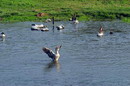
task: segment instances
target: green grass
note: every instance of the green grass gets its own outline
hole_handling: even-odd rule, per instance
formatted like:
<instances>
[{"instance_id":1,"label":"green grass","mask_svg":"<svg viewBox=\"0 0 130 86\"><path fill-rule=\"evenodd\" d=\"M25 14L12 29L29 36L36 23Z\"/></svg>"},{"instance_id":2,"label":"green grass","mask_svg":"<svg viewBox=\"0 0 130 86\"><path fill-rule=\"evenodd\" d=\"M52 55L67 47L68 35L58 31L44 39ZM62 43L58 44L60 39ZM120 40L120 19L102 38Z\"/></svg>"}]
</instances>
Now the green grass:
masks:
<instances>
[{"instance_id":1,"label":"green grass","mask_svg":"<svg viewBox=\"0 0 130 86\"><path fill-rule=\"evenodd\" d=\"M44 21L45 19L55 17L55 20L69 20L73 14L76 14L78 19L82 21L82 20L86 21L91 20L109 20L118 19L122 20L126 22L130 22L130 4L129 0L1 0L0 7L0 18L2 18L1 22L9 22L26 21ZM38 13L46 13L47 15L42 17L38 17L34 16Z\"/></svg>"}]
</instances>

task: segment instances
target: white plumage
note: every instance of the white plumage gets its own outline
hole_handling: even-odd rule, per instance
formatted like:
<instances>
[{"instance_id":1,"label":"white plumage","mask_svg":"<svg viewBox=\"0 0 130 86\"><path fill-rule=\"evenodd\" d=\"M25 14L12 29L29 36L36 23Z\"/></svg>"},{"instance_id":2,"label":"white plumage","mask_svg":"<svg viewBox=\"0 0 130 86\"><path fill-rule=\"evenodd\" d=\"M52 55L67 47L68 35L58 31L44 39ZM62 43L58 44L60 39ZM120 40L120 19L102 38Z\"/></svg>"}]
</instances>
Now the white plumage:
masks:
<instances>
[{"instance_id":1,"label":"white plumage","mask_svg":"<svg viewBox=\"0 0 130 86\"><path fill-rule=\"evenodd\" d=\"M49 30L46 25L40 24L41 25L33 24L32 25L31 30L33 30L40 31L38 30L45 31L49 31Z\"/></svg>"},{"instance_id":2,"label":"white plumage","mask_svg":"<svg viewBox=\"0 0 130 86\"><path fill-rule=\"evenodd\" d=\"M104 34L104 32L102 26L99 30L98 34L97 35L98 37L102 37Z\"/></svg>"},{"instance_id":3,"label":"white plumage","mask_svg":"<svg viewBox=\"0 0 130 86\"><path fill-rule=\"evenodd\" d=\"M4 32L2 32L0 36L0 38L5 38L5 36L6 36Z\"/></svg>"},{"instance_id":4,"label":"white plumage","mask_svg":"<svg viewBox=\"0 0 130 86\"><path fill-rule=\"evenodd\" d=\"M60 57L59 51L61 47L62 46L58 46L55 48L55 52L54 53L51 49L44 47L42 50L54 61L58 61Z\"/></svg>"},{"instance_id":5,"label":"white plumage","mask_svg":"<svg viewBox=\"0 0 130 86\"><path fill-rule=\"evenodd\" d=\"M64 28L64 26L62 24L56 27L58 31L59 30L63 30Z\"/></svg>"}]
</instances>

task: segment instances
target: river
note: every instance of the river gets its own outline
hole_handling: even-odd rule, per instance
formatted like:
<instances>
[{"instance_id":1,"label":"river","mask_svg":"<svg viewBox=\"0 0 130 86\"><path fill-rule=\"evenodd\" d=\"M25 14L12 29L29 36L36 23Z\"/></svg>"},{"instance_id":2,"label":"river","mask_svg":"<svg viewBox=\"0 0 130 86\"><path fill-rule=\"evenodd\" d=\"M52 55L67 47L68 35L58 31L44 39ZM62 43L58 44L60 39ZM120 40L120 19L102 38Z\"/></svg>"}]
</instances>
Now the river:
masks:
<instances>
[{"instance_id":1,"label":"river","mask_svg":"<svg viewBox=\"0 0 130 86\"><path fill-rule=\"evenodd\" d=\"M69 22L65 21L58 21L60 22L55 22L55 26L62 24L65 26L65 29L59 32L56 28L52 29L52 23L42 23L48 26L49 30L48 32L36 31L31 31L31 24L35 23L36 24L41 24L41 22L23 22L0 24L0 32L5 32L6 36L5 40L0 40L0 86L129 86L130 84L130 68L129 70L130 64L130 24L117 21L95 21L81 22L77 25L74 25ZM51 62L51 60L42 50L43 47L47 47L53 49L58 45L62 45L60 52L61 56L58 62L56 63ZM103 37L97 37L97 32L101 26L103 26L105 33ZM114 33L110 35L109 32L111 28Z\"/></svg>"}]
</instances>

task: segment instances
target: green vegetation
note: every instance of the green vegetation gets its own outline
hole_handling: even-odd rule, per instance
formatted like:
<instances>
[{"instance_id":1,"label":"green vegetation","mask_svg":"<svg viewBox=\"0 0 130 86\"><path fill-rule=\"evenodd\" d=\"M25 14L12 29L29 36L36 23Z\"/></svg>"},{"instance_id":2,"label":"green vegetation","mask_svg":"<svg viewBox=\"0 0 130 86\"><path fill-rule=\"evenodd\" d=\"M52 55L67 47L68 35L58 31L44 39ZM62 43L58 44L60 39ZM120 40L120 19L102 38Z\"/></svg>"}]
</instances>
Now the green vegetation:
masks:
<instances>
[{"instance_id":1,"label":"green vegetation","mask_svg":"<svg viewBox=\"0 0 130 86\"><path fill-rule=\"evenodd\" d=\"M55 17L56 20L69 20L73 14L77 14L76 15L79 20L108 20L119 19L128 22L130 22L130 1L128 0L0 0L0 21L5 22L23 21L44 21L45 19ZM39 17L35 16L39 13L45 13L46 15Z\"/></svg>"}]
</instances>

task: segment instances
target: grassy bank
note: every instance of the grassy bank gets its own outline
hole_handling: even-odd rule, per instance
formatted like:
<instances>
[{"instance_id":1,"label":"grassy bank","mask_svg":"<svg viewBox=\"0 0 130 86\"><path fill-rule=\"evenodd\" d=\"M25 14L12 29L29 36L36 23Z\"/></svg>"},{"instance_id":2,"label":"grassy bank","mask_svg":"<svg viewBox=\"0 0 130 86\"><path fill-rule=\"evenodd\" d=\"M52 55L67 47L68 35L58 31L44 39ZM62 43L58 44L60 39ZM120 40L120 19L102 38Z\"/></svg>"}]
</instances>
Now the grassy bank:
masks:
<instances>
[{"instance_id":1,"label":"grassy bank","mask_svg":"<svg viewBox=\"0 0 130 86\"><path fill-rule=\"evenodd\" d=\"M1 0L0 7L0 21L4 22L21 21L44 21L45 19L55 17L56 20L67 20L74 14L76 14L78 19L81 20L109 20L118 19L128 22L126 21L130 22L130 4L129 0ZM39 13L44 13L46 14L40 17L35 16Z\"/></svg>"}]
</instances>

